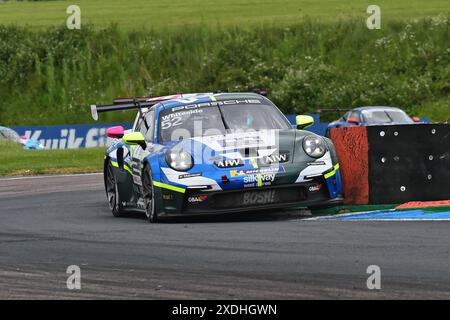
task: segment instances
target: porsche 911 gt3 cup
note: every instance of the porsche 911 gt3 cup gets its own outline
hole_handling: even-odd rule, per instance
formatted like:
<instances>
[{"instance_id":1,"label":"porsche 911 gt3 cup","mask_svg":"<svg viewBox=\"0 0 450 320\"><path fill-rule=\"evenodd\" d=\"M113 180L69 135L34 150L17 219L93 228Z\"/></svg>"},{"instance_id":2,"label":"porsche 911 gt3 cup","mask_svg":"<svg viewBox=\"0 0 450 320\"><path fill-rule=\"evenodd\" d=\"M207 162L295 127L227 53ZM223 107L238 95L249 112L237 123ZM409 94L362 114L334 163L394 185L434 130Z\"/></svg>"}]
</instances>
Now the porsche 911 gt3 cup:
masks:
<instances>
[{"instance_id":1,"label":"porsche 911 gt3 cup","mask_svg":"<svg viewBox=\"0 0 450 320\"><path fill-rule=\"evenodd\" d=\"M155 98L125 99L116 100L113 105L103 106L91 105L93 119L98 119L98 113L119 110L137 109L138 113L132 130L125 132L121 126L108 129L108 136L115 140L105 154L104 169L104 180L109 206L115 216L120 216L128 211L143 210L152 223L162 217L200 214L237 212L255 210L332 205L341 201L341 179L337 157L332 142L328 139L304 130L314 122L311 116L297 116L297 128L293 128L287 119L273 103L265 97L254 93L224 93L220 94L191 94Z\"/></svg>"}]
</instances>

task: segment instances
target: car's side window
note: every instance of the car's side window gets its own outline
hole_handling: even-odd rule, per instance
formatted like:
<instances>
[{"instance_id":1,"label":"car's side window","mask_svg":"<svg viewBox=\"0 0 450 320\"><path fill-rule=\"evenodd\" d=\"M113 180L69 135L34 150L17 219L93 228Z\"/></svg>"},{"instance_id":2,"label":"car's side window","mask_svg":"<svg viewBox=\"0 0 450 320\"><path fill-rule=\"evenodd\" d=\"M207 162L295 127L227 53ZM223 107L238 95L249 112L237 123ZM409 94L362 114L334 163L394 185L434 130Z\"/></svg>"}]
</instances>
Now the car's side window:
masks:
<instances>
[{"instance_id":1,"label":"car's side window","mask_svg":"<svg viewBox=\"0 0 450 320\"><path fill-rule=\"evenodd\" d=\"M357 121L361 122L361 120L359 112L355 111L354 111L350 114L349 118L353 118L359 120Z\"/></svg>"},{"instance_id":2,"label":"car's side window","mask_svg":"<svg viewBox=\"0 0 450 320\"><path fill-rule=\"evenodd\" d=\"M147 132L147 125L146 125L144 120L142 120L140 124L140 126L139 131L145 136Z\"/></svg>"},{"instance_id":3,"label":"car's side window","mask_svg":"<svg viewBox=\"0 0 450 320\"><path fill-rule=\"evenodd\" d=\"M345 113L341 119L343 120L341 121L347 121L347 120L349 116L350 112L346 112L348 113Z\"/></svg>"},{"instance_id":4,"label":"car's side window","mask_svg":"<svg viewBox=\"0 0 450 320\"><path fill-rule=\"evenodd\" d=\"M139 124L141 120L139 113L136 116L136 117L133 123L133 127L132 127L134 132L136 132L139 130L137 129Z\"/></svg>"},{"instance_id":5,"label":"car's side window","mask_svg":"<svg viewBox=\"0 0 450 320\"><path fill-rule=\"evenodd\" d=\"M358 120L362 123L365 123L366 121L365 117L365 113L361 112L359 113L360 115L360 119Z\"/></svg>"},{"instance_id":6,"label":"car's side window","mask_svg":"<svg viewBox=\"0 0 450 320\"><path fill-rule=\"evenodd\" d=\"M145 120L148 126L148 129L144 135L147 142L153 142L154 138L154 124L155 112L156 111L152 110L148 112L145 118Z\"/></svg>"},{"instance_id":7,"label":"car's side window","mask_svg":"<svg viewBox=\"0 0 450 320\"><path fill-rule=\"evenodd\" d=\"M134 132L141 132L141 127L146 127L143 124L143 123L142 119L139 119L136 124L135 129L134 127Z\"/></svg>"}]
</instances>

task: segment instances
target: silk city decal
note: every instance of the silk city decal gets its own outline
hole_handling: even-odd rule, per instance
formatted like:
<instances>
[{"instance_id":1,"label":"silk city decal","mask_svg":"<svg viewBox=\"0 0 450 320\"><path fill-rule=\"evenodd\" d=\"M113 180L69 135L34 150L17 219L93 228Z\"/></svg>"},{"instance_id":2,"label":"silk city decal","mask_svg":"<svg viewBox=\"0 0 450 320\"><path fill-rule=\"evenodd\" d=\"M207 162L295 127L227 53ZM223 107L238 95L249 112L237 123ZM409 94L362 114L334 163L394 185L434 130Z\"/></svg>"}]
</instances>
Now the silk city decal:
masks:
<instances>
[{"instance_id":1,"label":"silk city decal","mask_svg":"<svg viewBox=\"0 0 450 320\"><path fill-rule=\"evenodd\" d=\"M24 135L32 140L36 140L43 144L45 149L65 149L86 148L107 146L109 143L109 139L106 135L106 130L110 127L118 125L122 125L126 130L132 127L128 124L101 124L97 125L83 125L61 126L47 126L25 127L10 127L20 135Z\"/></svg>"}]
</instances>

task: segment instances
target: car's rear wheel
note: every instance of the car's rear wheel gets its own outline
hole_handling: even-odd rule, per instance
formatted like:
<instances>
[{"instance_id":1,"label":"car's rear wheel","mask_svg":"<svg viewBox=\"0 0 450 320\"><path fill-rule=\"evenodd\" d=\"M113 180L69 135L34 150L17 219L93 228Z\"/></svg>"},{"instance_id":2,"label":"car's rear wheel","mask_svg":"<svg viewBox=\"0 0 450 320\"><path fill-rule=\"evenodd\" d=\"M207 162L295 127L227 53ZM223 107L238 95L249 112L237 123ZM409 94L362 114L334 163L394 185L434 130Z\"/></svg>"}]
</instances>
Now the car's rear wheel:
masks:
<instances>
[{"instance_id":1,"label":"car's rear wheel","mask_svg":"<svg viewBox=\"0 0 450 320\"><path fill-rule=\"evenodd\" d=\"M105 172L105 187L109 206L112 213L115 217L119 217L123 216L123 210L120 201L120 196L118 190L117 182L114 174L113 167L110 160L108 161Z\"/></svg>"},{"instance_id":2,"label":"car's rear wheel","mask_svg":"<svg viewBox=\"0 0 450 320\"><path fill-rule=\"evenodd\" d=\"M147 163L144 167L142 174L143 197L144 201L146 215L149 222L154 223L158 222L158 216L155 207L154 187L153 184L151 171Z\"/></svg>"}]
</instances>

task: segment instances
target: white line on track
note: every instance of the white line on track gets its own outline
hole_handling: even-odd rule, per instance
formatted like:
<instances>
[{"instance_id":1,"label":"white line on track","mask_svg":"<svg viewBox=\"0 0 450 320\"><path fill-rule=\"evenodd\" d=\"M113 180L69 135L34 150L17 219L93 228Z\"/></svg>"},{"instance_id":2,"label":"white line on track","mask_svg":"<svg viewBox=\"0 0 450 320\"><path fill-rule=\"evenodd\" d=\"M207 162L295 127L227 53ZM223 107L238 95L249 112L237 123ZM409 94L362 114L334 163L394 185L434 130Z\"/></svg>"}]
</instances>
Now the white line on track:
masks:
<instances>
[{"instance_id":1,"label":"white line on track","mask_svg":"<svg viewBox=\"0 0 450 320\"><path fill-rule=\"evenodd\" d=\"M5 181L22 180L35 179L54 178L68 177L72 177L91 176L100 175L104 174L102 172L98 172L98 173L75 174L70 174L52 175L32 176L14 177L8 178L4 178L0 179L0 181Z\"/></svg>"},{"instance_id":2,"label":"white line on track","mask_svg":"<svg viewBox=\"0 0 450 320\"><path fill-rule=\"evenodd\" d=\"M303 219L300 221L318 221L339 222L343 222L347 223L356 222L425 222L444 221L450 221L450 219L431 219L407 218L403 219L399 218L387 219L375 219L377 218L370 219L366 218L362 219L334 219L330 217L331 218L323 219L317 219L313 218Z\"/></svg>"},{"instance_id":3,"label":"white line on track","mask_svg":"<svg viewBox=\"0 0 450 320\"><path fill-rule=\"evenodd\" d=\"M332 215L323 216L313 217L305 219L303 220L308 220L312 221L317 220L330 220L342 217L350 216L355 215L362 214L373 213L370 211L366 211L362 212L357 212L347 213Z\"/></svg>"},{"instance_id":4,"label":"white line on track","mask_svg":"<svg viewBox=\"0 0 450 320\"><path fill-rule=\"evenodd\" d=\"M301 221L323 221L327 220L329 221L352 222L392 222L396 221L405 222L416 222L421 221L425 222L436 221L450 221L450 218L435 218L437 219L429 218L391 218L393 219L385 218L360 218L338 219L340 218L344 218L348 216L356 216L365 214L374 212L366 211L368 212L348 213L340 214L328 216L313 217L304 219Z\"/></svg>"}]
</instances>

